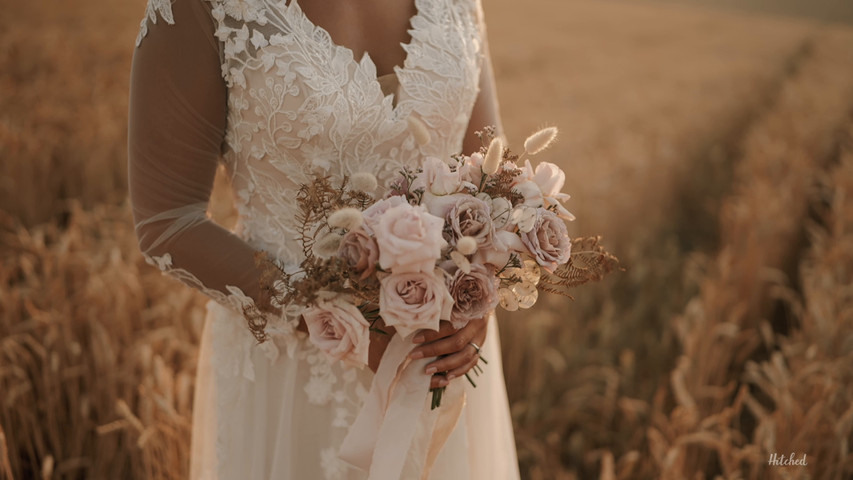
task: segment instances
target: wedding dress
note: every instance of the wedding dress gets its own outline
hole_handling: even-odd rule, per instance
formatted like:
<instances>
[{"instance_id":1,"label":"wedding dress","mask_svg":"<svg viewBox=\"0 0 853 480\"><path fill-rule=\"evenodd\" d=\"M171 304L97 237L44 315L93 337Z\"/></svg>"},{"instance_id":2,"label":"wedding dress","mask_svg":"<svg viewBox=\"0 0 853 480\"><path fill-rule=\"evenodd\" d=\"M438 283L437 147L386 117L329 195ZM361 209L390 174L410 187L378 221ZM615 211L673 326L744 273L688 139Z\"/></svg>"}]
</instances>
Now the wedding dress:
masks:
<instances>
[{"instance_id":1,"label":"wedding dress","mask_svg":"<svg viewBox=\"0 0 853 480\"><path fill-rule=\"evenodd\" d=\"M267 252L292 269L302 258L294 216L297 188L318 173L337 179L362 171L374 173L385 186L402 166L417 166L428 155L446 158L459 151L477 93L481 62L482 14L479 0L416 0L405 64L395 69L396 82L379 77L368 54L358 62L349 49L335 44L326 31L312 23L294 0L150 0L138 36L131 80L129 166L131 197L141 247L148 261L211 297L201 345L194 407L191 476L202 479L364 479L368 475L338 458L340 445L363 403L373 375L368 369L348 369L327 359L295 327L294 315L261 313L268 340L259 344L247 324L259 321L255 302L260 292L260 272L254 261L255 252ZM430 479L517 479L517 461L503 377L496 324L492 318L482 355L490 361L476 388L457 378L447 389L463 390L468 398L460 419L434 464ZM240 220L233 233L208 220L206 211L215 172L222 158L230 176ZM425 448L423 438L415 437L401 478L421 478L417 452ZM420 146L407 127L408 116L417 116L431 131L431 142ZM383 92L380 85L395 85L395 91Z\"/></svg>"}]
</instances>

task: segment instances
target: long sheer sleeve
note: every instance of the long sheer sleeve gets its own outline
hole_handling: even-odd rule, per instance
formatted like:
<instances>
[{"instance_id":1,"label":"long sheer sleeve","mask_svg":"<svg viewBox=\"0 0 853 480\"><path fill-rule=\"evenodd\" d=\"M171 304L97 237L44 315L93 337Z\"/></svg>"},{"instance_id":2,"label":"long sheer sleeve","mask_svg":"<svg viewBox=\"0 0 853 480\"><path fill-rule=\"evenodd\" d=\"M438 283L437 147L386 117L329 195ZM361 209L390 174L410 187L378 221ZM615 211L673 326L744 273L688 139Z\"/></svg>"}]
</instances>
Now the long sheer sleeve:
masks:
<instances>
[{"instance_id":1,"label":"long sheer sleeve","mask_svg":"<svg viewBox=\"0 0 853 480\"><path fill-rule=\"evenodd\" d=\"M131 75L129 116L129 180L131 201L140 248L149 261L216 300L243 313L252 332L261 340L268 320L279 315L261 297L264 291L260 286L261 271L255 264L255 249L238 237L209 220L206 211L225 133L227 110L227 89L221 74L219 47L210 10L203 0L181 0L177 2L150 0L134 56Z\"/></svg>"}]
</instances>

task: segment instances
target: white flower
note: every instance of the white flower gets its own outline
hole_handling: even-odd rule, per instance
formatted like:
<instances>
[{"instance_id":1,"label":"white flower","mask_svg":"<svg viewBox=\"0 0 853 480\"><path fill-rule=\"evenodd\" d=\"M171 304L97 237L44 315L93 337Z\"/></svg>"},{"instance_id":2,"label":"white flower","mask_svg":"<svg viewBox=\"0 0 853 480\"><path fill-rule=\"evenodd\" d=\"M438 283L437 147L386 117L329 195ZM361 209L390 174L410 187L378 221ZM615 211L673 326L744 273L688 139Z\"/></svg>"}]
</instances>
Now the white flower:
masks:
<instances>
[{"instance_id":1,"label":"white flower","mask_svg":"<svg viewBox=\"0 0 853 480\"><path fill-rule=\"evenodd\" d=\"M536 208L531 207L524 205L520 205L514 209L510 217L510 221L518 226L520 232L527 233L532 230L538 217Z\"/></svg>"},{"instance_id":2,"label":"white flower","mask_svg":"<svg viewBox=\"0 0 853 480\"><path fill-rule=\"evenodd\" d=\"M512 205L510 201L503 197L497 197L492 199L491 208L491 213L493 222L496 229L504 228L509 221L512 210Z\"/></svg>"},{"instance_id":3,"label":"white flower","mask_svg":"<svg viewBox=\"0 0 853 480\"><path fill-rule=\"evenodd\" d=\"M428 157L424 163L422 172L419 173L412 184L412 188L416 189L421 188L437 196L449 195L458 191L460 187L461 181L458 171L451 171L450 167L447 163L440 159L435 157Z\"/></svg>"},{"instance_id":4,"label":"white flower","mask_svg":"<svg viewBox=\"0 0 853 480\"><path fill-rule=\"evenodd\" d=\"M363 218L361 213L358 209L350 207L343 208L336 211L329 216L328 221L329 226L336 228L341 228L347 230L352 230L361 226L363 222Z\"/></svg>"},{"instance_id":5,"label":"white flower","mask_svg":"<svg viewBox=\"0 0 853 480\"><path fill-rule=\"evenodd\" d=\"M544 198L541 189L534 181L528 180L515 185L512 189L515 192L521 195L524 199L523 204L532 207L540 207L544 206Z\"/></svg>"}]
</instances>

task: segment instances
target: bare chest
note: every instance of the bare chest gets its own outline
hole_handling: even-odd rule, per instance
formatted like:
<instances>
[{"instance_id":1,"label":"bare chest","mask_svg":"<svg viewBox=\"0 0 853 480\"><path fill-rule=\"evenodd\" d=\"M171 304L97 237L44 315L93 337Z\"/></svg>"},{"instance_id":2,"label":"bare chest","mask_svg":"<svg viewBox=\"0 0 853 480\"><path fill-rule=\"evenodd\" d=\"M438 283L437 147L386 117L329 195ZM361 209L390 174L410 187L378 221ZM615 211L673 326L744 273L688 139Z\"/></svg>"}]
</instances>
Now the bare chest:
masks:
<instances>
[{"instance_id":1,"label":"bare chest","mask_svg":"<svg viewBox=\"0 0 853 480\"><path fill-rule=\"evenodd\" d=\"M361 59L366 52L376 66L378 75L392 73L395 66L402 66L407 56L401 44L409 43L411 39L409 32L411 18L418 13L413 0L299 0L299 4L306 16L316 25L323 28L329 33L336 44L349 48L356 59Z\"/></svg>"}]
</instances>

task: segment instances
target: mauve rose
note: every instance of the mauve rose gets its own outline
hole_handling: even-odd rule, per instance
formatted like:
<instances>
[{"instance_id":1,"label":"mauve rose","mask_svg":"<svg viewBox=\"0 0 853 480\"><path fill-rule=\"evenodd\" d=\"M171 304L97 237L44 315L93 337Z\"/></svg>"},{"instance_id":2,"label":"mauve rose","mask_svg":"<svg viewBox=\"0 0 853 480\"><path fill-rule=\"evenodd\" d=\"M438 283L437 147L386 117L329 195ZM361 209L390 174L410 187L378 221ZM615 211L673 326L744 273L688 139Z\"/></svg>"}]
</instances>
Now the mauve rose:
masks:
<instances>
[{"instance_id":1,"label":"mauve rose","mask_svg":"<svg viewBox=\"0 0 853 480\"><path fill-rule=\"evenodd\" d=\"M369 324L355 305L348 302L340 297L329 300L320 300L317 304L306 309L302 314L309 332L309 340L321 350L336 360L341 360L354 365L360 366L368 364L369 338Z\"/></svg>"},{"instance_id":2,"label":"mauve rose","mask_svg":"<svg viewBox=\"0 0 853 480\"><path fill-rule=\"evenodd\" d=\"M571 242L569 238L567 228L563 220L551 211L542 208L538 210L538 218L530 232L520 234L522 241L538 264L552 272L559 265L567 262L569 258L571 249Z\"/></svg>"},{"instance_id":3,"label":"mauve rose","mask_svg":"<svg viewBox=\"0 0 853 480\"><path fill-rule=\"evenodd\" d=\"M406 337L416 330L423 329L438 330L440 320L449 320L454 301L448 290L442 273L434 270L427 272L417 272L395 273L390 274L381 279L379 302L380 314L386 325L395 327L402 336Z\"/></svg>"},{"instance_id":4,"label":"mauve rose","mask_svg":"<svg viewBox=\"0 0 853 480\"><path fill-rule=\"evenodd\" d=\"M497 279L485 266L478 264L471 264L470 274L458 269L449 282L449 289L454 302L453 308L451 312L451 322L454 328L462 328L471 320L484 317L496 307L499 299L497 292Z\"/></svg>"},{"instance_id":5,"label":"mauve rose","mask_svg":"<svg viewBox=\"0 0 853 480\"><path fill-rule=\"evenodd\" d=\"M338 250L337 255L345 261L353 273L358 276L360 281L364 281L376 271L376 266L379 256L379 251L378 246L375 241L364 228L355 228L344 235Z\"/></svg>"},{"instance_id":6,"label":"mauve rose","mask_svg":"<svg viewBox=\"0 0 853 480\"><path fill-rule=\"evenodd\" d=\"M428 157L423 164L423 169L414 180L412 184L412 189L422 188L426 191L438 196L448 195L456 192L460 189L461 183L460 176L458 172L451 171L449 165L439 158L432 157Z\"/></svg>"},{"instance_id":7,"label":"mauve rose","mask_svg":"<svg viewBox=\"0 0 853 480\"><path fill-rule=\"evenodd\" d=\"M408 203L405 197L400 195L383 199L378 201L363 211L362 215L364 219L364 225L368 232L372 233L378 223L379 219L388 209Z\"/></svg>"},{"instance_id":8,"label":"mauve rose","mask_svg":"<svg viewBox=\"0 0 853 480\"><path fill-rule=\"evenodd\" d=\"M442 236L444 221L428 212L424 207L410 205L406 203L390 208L382 214L373 228L379 251L379 264L385 271L389 269L396 273L407 272L433 272L436 260L441 256L441 249L447 244Z\"/></svg>"},{"instance_id":9,"label":"mauve rose","mask_svg":"<svg viewBox=\"0 0 853 480\"><path fill-rule=\"evenodd\" d=\"M492 245L495 230L491 217L491 209L489 204L478 198L468 195L462 195L446 214L446 220L452 232L450 243L454 244L458 239L464 236L469 236L475 239L481 249Z\"/></svg>"}]
</instances>

